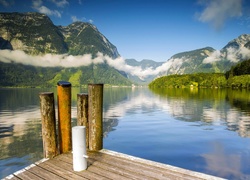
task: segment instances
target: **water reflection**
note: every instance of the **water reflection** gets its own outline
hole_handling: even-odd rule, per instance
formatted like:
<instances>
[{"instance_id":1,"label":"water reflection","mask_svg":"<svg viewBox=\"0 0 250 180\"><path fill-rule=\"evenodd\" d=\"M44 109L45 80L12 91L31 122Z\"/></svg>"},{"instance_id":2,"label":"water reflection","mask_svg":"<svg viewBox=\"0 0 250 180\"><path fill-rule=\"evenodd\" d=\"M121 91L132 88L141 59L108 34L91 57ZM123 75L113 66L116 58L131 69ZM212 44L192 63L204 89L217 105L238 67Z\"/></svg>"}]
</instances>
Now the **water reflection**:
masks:
<instances>
[{"instance_id":1,"label":"water reflection","mask_svg":"<svg viewBox=\"0 0 250 180\"><path fill-rule=\"evenodd\" d=\"M249 165L250 161L249 147L246 147L246 151L241 153L235 154L229 152L225 149L225 145L221 144L221 142L216 141L211 143L212 150L211 150L210 154L203 154L202 156L205 160L207 164L205 171L208 173L214 173L221 177L225 177L229 179L250 179L250 174L246 173L245 175L244 172L247 172L247 168L249 168L244 165Z\"/></svg>"},{"instance_id":2,"label":"water reflection","mask_svg":"<svg viewBox=\"0 0 250 180\"><path fill-rule=\"evenodd\" d=\"M173 117L180 120L185 121L193 122L198 121L204 122L203 126L207 124L221 125L226 124L228 129L229 130L238 132L240 136L245 137L250 137L250 95L249 91L243 90L240 91L227 89L220 90L222 89L213 90L215 89L195 89L195 91L191 89L152 89L152 93L153 92L163 98L164 98L171 108L169 110Z\"/></svg>"},{"instance_id":3,"label":"water reflection","mask_svg":"<svg viewBox=\"0 0 250 180\"><path fill-rule=\"evenodd\" d=\"M250 163L250 145L249 138L242 138L238 137L250 137L250 93L243 90L242 91L202 89L158 89L150 90L146 88L104 88L104 108L103 116L104 128L105 148L109 149L116 148L126 153L145 158L211 174L232 179L236 177L245 178L249 178L250 173L248 167ZM42 158L42 149L41 128L39 104L39 93L49 91L54 92L55 100L57 96L56 88L50 89L0 89L0 164L1 178L34 162ZM76 94L82 92L86 93L88 89L76 88L72 88L72 124L76 126L76 104L77 98ZM237 131L239 136L235 135ZM190 164L191 161L196 163Z\"/></svg>"}]
</instances>

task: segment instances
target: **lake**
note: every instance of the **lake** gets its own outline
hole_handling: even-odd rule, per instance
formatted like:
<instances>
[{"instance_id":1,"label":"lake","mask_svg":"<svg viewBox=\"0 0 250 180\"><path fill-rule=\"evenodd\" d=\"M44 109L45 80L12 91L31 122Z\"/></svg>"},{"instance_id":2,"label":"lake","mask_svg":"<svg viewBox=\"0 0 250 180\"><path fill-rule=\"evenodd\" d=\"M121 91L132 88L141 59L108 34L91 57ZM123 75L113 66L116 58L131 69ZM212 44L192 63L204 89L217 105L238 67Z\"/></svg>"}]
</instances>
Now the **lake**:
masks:
<instances>
[{"instance_id":1,"label":"lake","mask_svg":"<svg viewBox=\"0 0 250 180\"><path fill-rule=\"evenodd\" d=\"M123 88L104 88L104 105L103 109L104 135L104 148L155 161L213 175L230 179L250 179L250 92L245 90L215 89L157 89L151 90L145 87ZM41 132L41 125L39 101L38 93L52 91L57 98L56 88L49 89L31 88L1 88L0 94L0 179L35 162L43 158ZM80 88L72 88L72 126L76 125L76 107L77 93L86 93L88 89Z\"/></svg>"}]
</instances>

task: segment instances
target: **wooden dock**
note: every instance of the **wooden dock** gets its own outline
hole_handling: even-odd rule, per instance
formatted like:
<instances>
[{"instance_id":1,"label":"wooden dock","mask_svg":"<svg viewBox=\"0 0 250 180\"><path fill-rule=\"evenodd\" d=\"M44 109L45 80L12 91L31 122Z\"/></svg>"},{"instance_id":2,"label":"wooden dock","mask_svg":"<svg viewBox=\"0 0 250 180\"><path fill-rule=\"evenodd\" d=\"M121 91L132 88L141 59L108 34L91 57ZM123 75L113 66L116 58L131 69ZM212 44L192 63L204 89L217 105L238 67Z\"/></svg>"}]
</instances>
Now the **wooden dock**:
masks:
<instances>
[{"instance_id":1,"label":"wooden dock","mask_svg":"<svg viewBox=\"0 0 250 180\"><path fill-rule=\"evenodd\" d=\"M128 179L157 179L166 180L164 179L173 180L177 179L192 180L199 180L203 179L212 180L218 180L223 179L217 177L180 168L168 165L147 160L123 154L112 151L106 150L102 150L97 152L88 152L88 166L87 170L82 171L78 172L73 171L72 153L68 153L59 155L52 159L44 159L6 177L4 180L10 179L15 180L26 179L24 180L35 179L89 179L93 180L108 179L117 179L121 180Z\"/></svg>"},{"instance_id":2,"label":"wooden dock","mask_svg":"<svg viewBox=\"0 0 250 180\"><path fill-rule=\"evenodd\" d=\"M121 180L128 179L140 179L181 180L199 180L203 179L208 180L215 180L223 179L216 177L172 166L151 161L103 149L102 115L103 93L103 84L90 84L88 89L89 93L88 97L80 93L78 97L77 107L78 111L77 124L87 129L85 138L84 133L76 137L71 131L71 107L70 103L71 91L71 84L68 82L60 81L58 86L58 101L61 100L58 104L58 123L56 123L54 105L54 96L52 92L47 92L39 94L41 105L42 133L43 139L44 157L46 158L6 177L4 179L22 179L26 180L33 179L37 180L42 179L88 179L92 180L109 179ZM76 152L80 151L83 155L87 154L85 150L88 149L87 169L79 172L73 171L73 157L72 153L65 153L71 151L72 149ZM72 145L72 141L71 137L83 143L86 137L86 149L84 150L82 144L78 142L79 147L76 151ZM58 124L58 128L56 128L56 124ZM56 142L58 138L60 142ZM65 100L66 96L69 99Z\"/></svg>"}]
</instances>

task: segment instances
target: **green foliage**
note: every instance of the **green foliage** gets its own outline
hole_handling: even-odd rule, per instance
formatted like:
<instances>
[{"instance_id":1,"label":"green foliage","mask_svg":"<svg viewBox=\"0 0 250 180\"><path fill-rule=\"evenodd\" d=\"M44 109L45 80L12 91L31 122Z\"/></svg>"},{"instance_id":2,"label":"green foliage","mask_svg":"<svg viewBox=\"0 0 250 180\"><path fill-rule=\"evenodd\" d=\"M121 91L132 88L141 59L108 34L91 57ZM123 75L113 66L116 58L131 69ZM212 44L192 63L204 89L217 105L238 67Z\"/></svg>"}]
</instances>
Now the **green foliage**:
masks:
<instances>
[{"instance_id":1,"label":"green foliage","mask_svg":"<svg viewBox=\"0 0 250 180\"><path fill-rule=\"evenodd\" d=\"M250 89L250 75L243 75L239 76L235 76L231 77L226 81L228 81L228 85L233 88L245 88Z\"/></svg>"},{"instance_id":2,"label":"green foliage","mask_svg":"<svg viewBox=\"0 0 250 180\"><path fill-rule=\"evenodd\" d=\"M223 73L199 73L197 74L175 75L164 76L152 81L149 85L149 87L156 87L175 88L194 88L198 87L202 88L215 87L215 88L220 87L226 87L227 85L226 79Z\"/></svg>"},{"instance_id":3,"label":"green foliage","mask_svg":"<svg viewBox=\"0 0 250 180\"><path fill-rule=\"evenodd\" d=\"M58 67L54 68L48 67L41 67L29 66L21 64L11 63L6 63L0 62L0 86L5 87L7 86L12 87L16 86L17 87L49 87L56 86L58 81L63 80L71 82L72 86L79 86L90 83L103 83L107 85L131 85L132 83L115 69L110 67L106 64L102 64L78 67L79 68L66 68Z\"/></svg>"},{"instance_id":4,"label":"green foliage","mask_svg":"<svg viewBox=\"0 0 250 180\"><path fill-rule=\"evenodd\" d=\"M250 60L245 60L247 61L244 61L240 63L239 62L236 66L232 66L230 70L226 72L226 77L227 79L233 76L238 76L243 75L250 74Z\"/></svg>"},{"instance_id":5,"label":"green foliage","mask_svg":"<svg viewBox=\"0 0 250 180\"><path fill-rule=\"evenodd\" d=\"M11 63L6 63L0 62L0 86L16 86L20 87L22 86L31 87L35 86L39 87L42 86L44 87L49 85L48 81L54 77L59 72L60 68L45 68L30 66L21 64Z\"/></svg>"},{"instance_id":6,"label":"green foliage","mask_svg":"<svg viewBox=\"0 0 250 180\"><path fill-rule=\"evenodd\" d=\"M234 66L228 71L224 74L220 73L202 73L194 74L178 75L174 75L164 76L157 79L151 82L149 85L150 88L162 88L160 87L169 88L193 88L197 87L202 88L223 88L227 87L236 88L245 88L250 89L250 60L248 60L240 63L235 66Z\"/></svg>"},{"instance_id":7,"label":"green foliage","mask_svg":"<svg viewBox=\"0 0 250 180\"><path fill-rule=\"evenodd\" d=\"M73 74L72 75L69 79L69 82L71 82L72 86L80 86L81 85L80 80L82 76L82 73L80 69L78 70L76 70L78 71Z\"/></svg>"},{"instance_id":8,"label":"green foliage","mask_svg":"<svg viewBox=\"0 0 250 180\"><path fill-rule=\"evenodd\" d=\"M225 73L226 79L227 77L228 85L229 86L233 88L245 88L250 89L250 60L247 60L237 64L236 66L232 66L230 70Z\"/></svg>"}]
</instances>

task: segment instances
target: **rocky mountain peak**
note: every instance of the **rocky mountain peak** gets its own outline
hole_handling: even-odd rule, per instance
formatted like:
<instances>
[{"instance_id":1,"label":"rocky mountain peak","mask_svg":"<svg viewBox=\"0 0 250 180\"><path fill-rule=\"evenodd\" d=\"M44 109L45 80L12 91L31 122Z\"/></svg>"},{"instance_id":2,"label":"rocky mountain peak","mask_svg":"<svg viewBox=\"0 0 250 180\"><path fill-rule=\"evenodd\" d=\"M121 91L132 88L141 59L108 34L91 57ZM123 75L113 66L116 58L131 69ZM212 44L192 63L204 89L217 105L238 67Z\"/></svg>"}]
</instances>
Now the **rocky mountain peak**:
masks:
<instances>
[{"instance_id":1,"label":"rocky mountain peak","mask_svg":"<svg viewBox=\"0 0 250 180\"><path fill-rule=\"evenodd\" d=\"M59 30L46 15L39 13L30 12L28 13L0 13L0 35L4 40L9 41L14 50L22 50L29 54L35 55L49 53L57 54L66 53L68 49L64 41L64 37Z\"/></svg>"},{"instance_id":2,"label":"rocky mountain peak","mask_svg":"<svg viewBox=\"0 0 250 180\"><path fill-rule=\"evenodd\" d=\"M233 48L237 48L237 49L241 47L244 47L246 44L250 42L250 34L243 34L239 36L239 37L232 40L222 49L226 49L230 47Z\"/></svg>"},{"instance_id":3,"label":"rocky mountain peak","mask_svg":"<svg viewBox=\"0 0 250 180\"><path fill-rule=\"evenodd\" d=\"M26 13L0 13L0 35L2 43L6 41L10 42L11 47L13 47L13 50L22 50L28 54L36 55L40 55L48 53L55 54L66 54L75 55L92 54L93 57L99 52L114 58L118 57L119 53L114 45L110 43L106 37L100 33L96 27L90 23L82 22L75 22L67 26L55 26L48 16L44 14L32 12Z\"/></svg>"}]
</instances>

